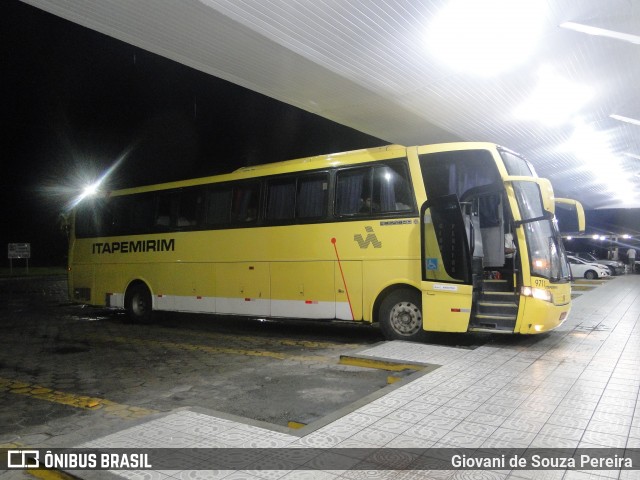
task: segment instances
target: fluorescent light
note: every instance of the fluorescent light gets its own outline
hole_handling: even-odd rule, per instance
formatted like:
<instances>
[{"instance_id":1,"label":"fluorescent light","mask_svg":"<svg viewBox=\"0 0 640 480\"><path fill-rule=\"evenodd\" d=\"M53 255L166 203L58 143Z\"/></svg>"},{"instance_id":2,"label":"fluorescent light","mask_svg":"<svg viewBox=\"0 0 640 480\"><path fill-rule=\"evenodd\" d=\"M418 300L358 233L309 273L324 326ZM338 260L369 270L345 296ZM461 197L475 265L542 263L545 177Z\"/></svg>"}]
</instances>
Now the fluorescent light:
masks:
<instances>
[{"instance_id":1,"label":"fluorescent light","mask_svg":"<svg viewBox=\"0 0 640 480\"><path fill-rule=\"evenodd\" d=\"M640 155L630 153L626 152L625 152L622 154L628 157L640 160Z\"/></svg>"},{"instance_id":2,"label":"fluorescent light","mask_svg":"<svg viewBox=\"0 0 640 480\"><path fill-rule=\"evenodd\" d=\"M638 35L629 34L587 25L571 22L565 22L559 25L560 27L595 36L602 36L640 45L640 36Z\"/></svg>"},{"instance_id":3,"label":"fluorescent light","mask_svg":"<svg viewBox=\"0 0 640 480\"><path fill-rule=\"evenodd\" d=\"M592 89L584 85L574 83L559 75L550 68L544 67L538 71L538 83L528 99L514 112L517 117L537 120L549 126L558 126L565 123L593 97Z\"/></svg>"},{"instance_id":4,"label":"fluorescent light","mask_svg":"<svg viewBox=\"0 0 640 480\"><path fill-rule=\"evenodd\" d=\"M630 180L619 174L622 170L620 163L612 151L609 135L605 132L596 130L591 126L580 121L576 121L573 133L567 142L560 148L573 154L583 164L583 168L592 174L596 182L602 185L615 197L625 204L631 204L637 201L634 185Z\"/></svg>"},{"instance_id":5,"label":"fluorescent light","mask_svg":"<svg viewBox=\"0 0 640 480\"><path fill-rule=\"evenodd\" d=\"M610 118L624 122L640 126L640 120L635 119L615 114L610 114Z\"/></svg>"},{"instance_id":6,"label":"fluorescent light","mask_svg":"<svg viewBox=\"0 0 640 480\"><path fill-rule=\"evenodd\" d=\"M525 61L536 46L541 33L546 13L544 9L546 2L523 0L488 0L480 2L476 0L449 0L437 14L426 32L426 43L428 48L435 57L455 70L487 76L494 76Z\"/></svg>"},{"instance_id":7,"label":"fluorescent light","mask_svg":"<svg viewBox=\"0 0 640 480\"><path fill-rule=\"evenodd\" d=\"M610 144L610 139L607 132L596 130L590 125L578 120L575 123L573 132L567 143L563 147L574 155L583 162L588 169L598 169L602 179L602 174L612 177L612 180L616 178L618 172L612 172L611 163L613 156Z\"/></svg>"}]
</instances>

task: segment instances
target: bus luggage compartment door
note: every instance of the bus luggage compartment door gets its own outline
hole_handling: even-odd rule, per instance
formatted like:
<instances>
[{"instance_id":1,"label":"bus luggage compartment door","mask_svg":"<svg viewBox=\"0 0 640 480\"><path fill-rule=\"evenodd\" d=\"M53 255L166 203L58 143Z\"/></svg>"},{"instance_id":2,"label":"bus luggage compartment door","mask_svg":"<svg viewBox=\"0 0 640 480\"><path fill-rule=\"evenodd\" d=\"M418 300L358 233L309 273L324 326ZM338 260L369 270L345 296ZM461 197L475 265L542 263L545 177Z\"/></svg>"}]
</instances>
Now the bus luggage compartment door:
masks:
<instances>
[{"instance_id":1,"label":"bus luggage compartment door","mask_svg":"<svg viewBox=\"0 0 640 480\"><path fill-rule=\"evenodd\" d=\"M474 232L471 222L466 222L456 195L449 195L429 200L421 207L422 307L424 329L428 331L457 332L467 332L472 309L473 293L470 245L474 235L481 232Z\"/></svg>"}]
</instances>

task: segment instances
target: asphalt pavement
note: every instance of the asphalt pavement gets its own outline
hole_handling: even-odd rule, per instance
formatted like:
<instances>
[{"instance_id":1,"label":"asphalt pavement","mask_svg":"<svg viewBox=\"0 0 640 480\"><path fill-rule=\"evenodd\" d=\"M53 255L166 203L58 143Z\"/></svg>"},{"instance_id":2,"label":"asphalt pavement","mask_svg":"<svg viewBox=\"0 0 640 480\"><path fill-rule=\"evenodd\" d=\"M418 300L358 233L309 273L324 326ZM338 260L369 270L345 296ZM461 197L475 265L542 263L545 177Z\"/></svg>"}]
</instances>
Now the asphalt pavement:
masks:
<instances>
[{"instance_id":1,"label":"asphalt pavement","mask_svg":"<svg viewBox=\"0 0 640 480\"><path fill-rule=\"evenodd\" d=\"M124 313L68 303L65 276L44 277L4 278L0 282L0 446L69 447L152 416L187 407L198 407L286 428L290 423L309 424L368 395L387 388L389 372L377 369L340 365L339 358L384 340L379 331L370 326L299 322L285 322L202 315L164 315L153 325L138 325L127 323Z\"/></svg>"}]
</instances>

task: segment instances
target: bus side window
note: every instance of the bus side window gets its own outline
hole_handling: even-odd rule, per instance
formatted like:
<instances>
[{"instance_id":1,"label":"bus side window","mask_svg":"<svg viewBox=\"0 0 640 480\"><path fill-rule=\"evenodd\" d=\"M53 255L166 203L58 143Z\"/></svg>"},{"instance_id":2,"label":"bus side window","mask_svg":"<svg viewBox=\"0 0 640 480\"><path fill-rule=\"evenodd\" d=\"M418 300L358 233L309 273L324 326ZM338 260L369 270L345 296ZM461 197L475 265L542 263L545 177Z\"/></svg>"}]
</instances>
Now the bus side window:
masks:
<instances>
[{"instance_id":1,"label":"bus side window","mask_svg":"<svg viewBox=\"0 0 640 480\"><path fill-rule=\"evenodd\" d=\"M110 221L110 205L104 198L86 198L78 207L75 216L75 233L76 237L81 238L95 237L104 235Z\"/></svg>"},{"instance_id":2,"label":"bus side window","mask_svg":"<svg viewBox=\"0 0 640 480\"><path fill-rule=\"evenodd\" d=\"M238 185L233 188L233 192L231 210L231 222L253 222L257 221L259 201L259 183L254 183L252 184Z\"/></svg>"},{"instance_id":3,"label":"bus side window","mask_svg":"<svg viewBox=\"0 0 640 480\"><path fill-rule=\"evenodd\" d=\"M296 183L295 178L287 178L289 179L270 181L268 187L268 194L266 218L269 220L285 220L294 218L296 194Z\"/></svg>"},{"instance_id":4,"label":"bus side window","mask_svg":"<svg viewBox=\"0 0 640 480\"><path fill-rule=\"evenodd\" d=\"M179 200L177 222L177 227L181 228L190 227L194 227L202 223L201 221L204 204L203 195L203 191L198 188L190 188L181 191Z\"/></svg>"},{"instance_id":5,"label":"bus side window","mask_svg":"<svg viewBox=\"0 0 640 480\"><path fill-rule=\"evenodd\" d=\"M216 226L228 224L230 221L231 205L232 193L231 188L225 187L213 187L207 191L206 196L205 215L204 224L208 226Z\"/></svg>"},{"instance_id":6,"label":"bus side window","mask_svg":"<svg viewBox=\"0 0 640 480\"><path fill-rule=\"evenodd\" d=\"M173 195L169 194L160 194L157 198L155 214L154 219L154 225L156 229L161 230L168 230L172 223L172 205Z\"/></svg>"},{"instance_id":7,"label":"bus side window","mask_svg":"<svg viewBox=\"0 0 640 480\"><path fill-rule=\"evenodd\" d=\"M296 199L296 217L302 219L307 219L324 217L327 202L328 192L328 178L326 174L303 176L299 178Z\"/></svg>"},{"instance_id":8,"label":"bus side window","mask_svg":"<svg viewBox=\"0 0 640 480\"><path fill-rule=\"evenodd\" d=\"M371 212L371 167L361 168L344 170L337 173L336 194L336 215L351 215Z\"/></svg>"},{"instance_id":9,"label":"bus side window","mask_svg":"<svg viewBox=\"0 0 640 480\"><path fill-rule=\"evenodd\" d=\"M136 219L140 207L136 208L136 205L141 202L132 201L126 197L118 197L110 200L103 211L103 222L102 224L104 229L102 235L126 234L131 230L132 220ZM148 227L148 222L146 226Z\"/></svg>"},{"instance_id":10,"label":"bus side window","mask_svg":"<svg viewBox=\"0 0 640 480\"><path fill-rule=\"evenodd\" d=\"M408 211L413 210L414 201L412 199L411 187L407 177L406 171L403 165L392 165L375 167L373 185L373 189L372 204L374 208L373 213L377 211L385 213Z\"/></svg>"},{"instance_id":11,"label":"bus side window","mask_svg":"<svg viewBox=\"0 0 640 480\"><path fill-rule=\"evenodd\" d=\"M139 195L133 195L129 197L123 197L123 200L114 212L113 226L119 233L135 233L148 232L153 229L155 198L154 194L141 194Z\"/></svg>"}]
</instances>

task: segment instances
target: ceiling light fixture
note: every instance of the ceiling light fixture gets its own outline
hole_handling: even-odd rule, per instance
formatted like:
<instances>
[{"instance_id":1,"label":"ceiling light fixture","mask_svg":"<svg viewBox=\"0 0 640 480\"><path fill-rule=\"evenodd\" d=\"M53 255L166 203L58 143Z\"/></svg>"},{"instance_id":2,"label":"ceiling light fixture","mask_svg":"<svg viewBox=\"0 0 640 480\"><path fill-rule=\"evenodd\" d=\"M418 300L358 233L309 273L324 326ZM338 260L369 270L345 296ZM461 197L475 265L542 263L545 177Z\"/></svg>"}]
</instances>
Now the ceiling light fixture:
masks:
<instances>
[{"instance_id":1,"label":"ceiling light fixture","mask_svg":"<svg viewBox=\"0 0 640 480\"><path fill-rule=\"evenodd\" d=\"M528 99L518 107L514 114L518 117L525 119L535 119L549 126L558 126L565 123L571 119L573 115L589 101L593 95L592 89L584 85L574 83L559 75L548 67L542 67L538 73L538 83Z\"/></svg>"},{"instance_id":2,"label":"ceiling light fixture","mask_svg":"<svg viewBox=\"0 0 640 480\"><path fill-rule=\"evenodd\" d=\"M629 179L621 175L622 170L621 165L612 151L609 137L606 132L596 130L590 125L578 120L574 126L574 130L568 141L562 146L562 150L573 154L583 165L583 169L592 174L596 182L602 185L614 196L625 205L631 205L638 201L635 187Z\"/></svg>"},{"instance_id":3,"label":"ceiling light fixture","mask_svg":"<svg viewBox=\"0 0 640 480\"><path fill-rule=\"evenodd\" d=\"M615 114L610 114L609 117L616 120L640 126L640 120Z\"/></svg>"},{"instance_id":4,"label":"ceiling light fixture","mask_svg":"<svg viewBox=\"0 0 640 480\"><path fill-rule=\"evenodd\" d=\"M492 0L480 2L476 0L449 0L437 14L428 28L426 39L427 46L434 56L455 70L482 75L487 77L496 75L525 61L536 46L541 33L546 12L544 8L546 2L523 0Z\"/></svg>"},{"instance_id":5,"label":"ceiling light fixture","mask_svg":"<svg viewBox=\"0 0 640 480\"><path fill-rule=\"evenodd\" d=\"M591 26L573 22L565 22L559 25L560 27L571 30L595 36L602 36L628 42L635 44L640 44L640 36L638 35L628 34L611 30Z\"/></svg>"}]
</instances>

